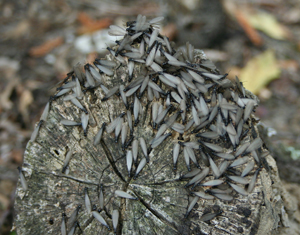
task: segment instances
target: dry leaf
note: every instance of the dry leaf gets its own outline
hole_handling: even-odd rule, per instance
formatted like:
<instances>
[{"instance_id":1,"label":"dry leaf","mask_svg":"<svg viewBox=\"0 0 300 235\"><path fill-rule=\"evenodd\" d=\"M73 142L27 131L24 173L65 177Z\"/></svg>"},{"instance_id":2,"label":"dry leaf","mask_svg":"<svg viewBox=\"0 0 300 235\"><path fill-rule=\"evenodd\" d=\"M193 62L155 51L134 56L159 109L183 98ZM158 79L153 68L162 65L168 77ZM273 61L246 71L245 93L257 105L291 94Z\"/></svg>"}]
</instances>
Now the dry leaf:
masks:
<instances>
[{"instance_id":1,"label":"dry leaf","mask_svg":"<svg viewBox=\"0 0 300 235\"><path fill-rule=\"evenodd\" d=\"M267 35L275 39L282 40L284 40L290 37L289 31L284 26L280 24L274 16L268 13L264 12L258 12L253 14L249 14L245 17L247 17L250 24L255 28L262 31Z\"/></svg>"},{"instance_id":2,"label":"dry leaf","mask_svg":"<svg viewBox=\"0 0 300 235\"><path fill-rule=\"evenodd\" d=\"M247 35L254 45L259 46L260 46L263 44L263 40L262 39L255 29L252 27L254 27L251 23L249 19L250 19L244 12L238 9L237 9L235 13L236 18L238 22L241 26Z\"/></svg>"},{"instance_id":3,"label":"dry leaf","mask_svg":"<svg viewBox=\"0 0 300 235\"><path fill-rule=\"evenodd\" d=\"M249 21L249 16L248 12L252 10L250 6L244 5L239 5L237 1L229 0L223 0L222 3L225 10L230 17L236 20L243 29L248 37L254 45L259 46L263 45L263 41L260 35Z\"/></svg>"},{"instance_id":4,"label":"dry leaf","mask_svg":"<svg viewBox=\"0 0 300 235\"><path fill-rule=\"evenodd\" d=\"M228 78L233 81L237 80L236 79L236 75L238 77L240 77L241 68L236 66L233 66L229 67L226 71L228 74Z\"/></svg>"},{"instance_id":5,"label":"dry leaf","mask_svg":"<svg viewBox=\"0 0 300 235\"><path fill-rule=\"evenodd\" d=\"M84 12L80 12L78 15L78 20L81 24L82 26L77 29L78 33L81 34L92 33L101 29L106 28L112 23L112 20L109 18L104 18L99 20L95 20L90 17L89 15Z\"/></svg>"},{"instance_id":6,"label":"dry leaf","mask_svg":"<svg viewBox=\"0 0 300 235\"><path fill-rule=\"evenodd\" d=\"M62 37L59 37L49 40L41 45L36 47L34 47L29 50L29 54L34 57L41 57L45 55L51 51L53 49L59 46L63 43L63 39Z\"/></svg>"},{"instance_id":7,"label":"dry leaf","mask_svg":"<svg viewBox=\"0 0 300 235\"><path fill-rule=\"evenodd\" d=\"M93 63L93 60L94 62L97 57L99 55L95 52L90 53L88 54L86 59L87 63Z\"/></svg>"},{"instance_id":8,"label":"dry leaf","mask_svg":"<svg viewBox=\"0 0 300 235\"><path fill-rule=\"evenodd\" d=\"M174 40L174 39L176 36L178 32L177 31L177 26L175 24L171 23L169 23L169 24L163 27L160 33L162 34L160 35L164 35L168 37L170 41Z\"/></svg>"},{"instance_id":9,"label":"dry leaf","mask_svg":"<svg viewBox=\"0 0 300 235\"><path fill-rule=\"evenodd\" d=\"M262 88L271 81L279 77L280 73L280 69L276 59L274 51L270 50L267 50L261 54L251 59L241 71L239 79L243 82L245 88L249 90L255 94L257 94L260 90Z\"/></svg>"},{"instance_id":10,"label":"dry leaf","mask_svg":"<svg viewBox=\"0 0 300 235\"><path fill-rule=\"evenodd\" d=\"M23 119L24 119L25 123L30 123L29 116L29 111L28 106L34 101L33 96L31 92L32 91L26 90L28 89L23 89L20 98L19 107L19 111L22 115Z\"/></svg>"},{"instance_id":11,"label":"dry leaf","mask_svg":"<svg viewBox=\"0 0 300 235\"><path fill-rule=\"evenodd\" d=\"M259 45L261 39L259 35L255 30L255 29L259 30L263 32L267 35L273 38L280 40L284 40L288 38L291 38L291 34L287 28L278 22L276 18L271 14L267 12L257 11L252 5L242 4L238 1L228 0L224 0L226 1L222 1L223 6L228 15L237 19L238 22L244 30L250 39L255 45Z\"/></svg>"}]
</instances>

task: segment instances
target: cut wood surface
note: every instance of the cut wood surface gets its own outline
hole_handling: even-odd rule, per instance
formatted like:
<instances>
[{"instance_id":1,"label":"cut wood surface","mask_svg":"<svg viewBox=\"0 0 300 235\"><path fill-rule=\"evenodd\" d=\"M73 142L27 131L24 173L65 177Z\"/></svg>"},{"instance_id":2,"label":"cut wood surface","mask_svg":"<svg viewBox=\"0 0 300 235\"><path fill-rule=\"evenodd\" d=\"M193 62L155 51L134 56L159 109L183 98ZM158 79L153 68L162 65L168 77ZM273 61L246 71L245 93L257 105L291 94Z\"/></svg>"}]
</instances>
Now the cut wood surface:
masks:
<instances>
[{"instance_id":1,"label":"cut wood surface","mask_svg":"<svg viewBox=\"0 0 300 235\"><path fill-rule=\"evenodd\" d=\"M101 86L97 86L86 90L80 102L88 113L88 124L86 132L81 126L68 126L61 123L62 120L70 120L80 123L84 122L81 109L70 101L64 101L65 95L56 98L51 101L49 114L45 120L39 124L38 136L27 144L22 170L28 185L27 191L19 182L15 205L15 224L18 234L64 234L63 221L66 221L66 228L70 234L75 227L75 234L232 234L269 234L293 231L294 227L288 228L289 224L288 213L291 218L295 209L282 185L278 176L276 164L264 146L259 146L259 160L247 176L242 177L250 182L257 172L254 189L247 191L243 184L228 180L229 176L241 175L247 163L234 167L227 167L235 160L244 157L246 162L253 161L254 157L245 151L228 162L226 169L221 175L216 175L214 165L220 168L221 164L227 161L219 157L203 156L203 152L219 153L208 148L216 148L201 139L199 149L193 150L197 163L184 158L184 147L180 146L179 157L174 170L173 150L174 144L179 141L186 143L196 141L193 131L196 125L180 134L168 125L170 135L155 148L153 140L158 132L153 128L152 109L155 102L166 106L167 93L150 100L145 93L140 99L139 117L132 130L126 133L126 145L122 146L121 135L116 139L115 131L107 132L109 125L124 112L123 122L130 127L126 107L121 96L114 95L106 100L107 93ZM128 85L127 57L124 63L120 63L113 71L113 76L102 73L102 78L109 89L123 84ZM222 180L222 186L188 184L193 177L185 177L190 167L192 172L196 170L198 163L202 171L209 166L209 172L201 184L217 178ZM243 144L251 143L258 138L257 121L252 114L243 121L243 137L239 138ZM199 65L199 74L207 73L207 76L219 76L218 72L200 51L196 51L190 69ZM211 141L227 152L236 153L242 144L231 145L232 140L219 138L223 141ZM133 75L135 81L140 76L147 76L150 72L145 69L145 65L136 63ZM138 159L132 163L127 155L128 151L134 151L132 144L134 140L138 141ZM127 100L134 125L135 102L136 96L128 96ZM227 191L226 195L234 198L230 200L220 199L210 191L213 189ZM175 99L170 99L170 117L181 109ZM104 122L107 124L99 144L94 145L94 139ZM205 192L207 197L214 195L210 200L195 196L195 192ZM146 157L140 143L140 137L145 140L147 150ZM215 91L211 89L202 100L211 99ZM237 89L233 84L223 89L233 91ZM187 115L187 123L194 118L191 111ZM210 101L208 113L212 112L213 106ZM71 150L70 161L64 160ZM167 85L159 83L166 92ZM119 215L118 221L113 224L116 219L116 210ZM116 61L111 55L107 59ZM247 97L255 99L248 92ZM203 130L209 129L205 126L197 132ZM172 66L167 65L169 70L172 71ZM236 188L231 185L240 185Z\"/></svg>"}]
</instances>

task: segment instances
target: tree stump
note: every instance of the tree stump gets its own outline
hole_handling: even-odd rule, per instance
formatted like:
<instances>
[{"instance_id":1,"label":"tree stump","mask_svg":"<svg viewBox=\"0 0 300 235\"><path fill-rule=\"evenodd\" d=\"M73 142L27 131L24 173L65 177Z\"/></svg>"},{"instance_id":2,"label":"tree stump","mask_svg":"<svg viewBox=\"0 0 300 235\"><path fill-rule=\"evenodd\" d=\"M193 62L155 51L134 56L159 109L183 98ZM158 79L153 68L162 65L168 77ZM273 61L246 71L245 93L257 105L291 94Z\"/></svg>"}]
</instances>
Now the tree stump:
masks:
<instances>
[{"instance_id":1,"label":"tree stump","mask_svg":"<svg viewBox=\"0 0 300 235\"><path fill-rule=\"evenodd\" d=\"M15 228L19 234L66 234L62 228L64 223L69 234L235 234L269 234L289 226L288 214L292 215L294 208L279 179L275 161L263 146L254 149L259 158L254 167L244 178L250 182L257 175L254 189L248 193L242 184L235 182L230 176L240 175L250 161L254 161L252 154L245 151L236 157L235 154L242 146L258 138L257 121L252 114L245 120L241 119L243 133L238 144L233 146L228 134L219 133L218 137L212 139L206 138L195 138L196 134L208 132L211 124L215 125L223 118L221 100L217 100L218 104L214 104L212 99L225 98L231 106L234 102L229 92L236 92L240 84L231 82L225 77L221 77L216 69L200 50L195 50L192 61L186 62L178 57L179 62L186 65L172 65L166 57L167 45L162 43L164 39L160 34L152 46L145 46L145 55L139 59L128 60L129 55L122 54L123 62L111 54L106 60L119 64L113 68L105 67L114 72L111 76L109 71L100 71L101 81L92 74L89 65L85 65L85 74L82 67L75 67L64 82L64 91L69 84L72 88L64 95L57 97L51 101L48 115L38 125L37 137L27 144L22 172L27 182L28 188L20 183L17 189L15 207ZM172 87L157 78L167 72L184 80L178 70L185 72L192 71L203 77L205 92L192 88L198 81L185 82L187 88L192 94L180 95L180 100L185 100L187 110L183 110L176 98L166 91L177 91L178 85ZM140 93L142 81L137 91L127 97L127 109L121 96L114 94L106 100L109 92L118 87L115 93L121 92L119 85L128 86L130 78L127 65L130 61L134 63L133 82L148 76L163 89L161 93L153 86ZM153 103L161 104L169 112L164 119L170 135L165 134L163 142L155 146L157 132L162 123L153 129ZM80 102L88 115L88 125L86 131L80 126L65 126L61 120L72 120L79 124L85 122L82 109L65 97L75 91L75 77L85 91ZM144 65L154 47L157 53L161 48L162 72ZM155 30L149 22L148 28L130 44L135 48L140 49L142 40L147 45ZM198 106L196 111L201 124L185 127L196 120L192 111L202 99L206 102L209 113L202 116ZM238 126L229 114L222 130L228 130L227 126L232 125L236 131ZM223 153L229 153L232 159L225 159L217 156L216 146L220 146ZM199 182L188 183L206 169L210 170ZM106 125L99 143L94 144L95 138L105 121ZM215 117L200 128L203 123L208 120L215 106L221 107ZM179 145L179 158L175 161L173 157L174 147L178 141L182 141ZM181 134L173 124L177 120L186 128ZM170 118L180 110L186 112L186 121L179 113L171 124ZM229 167L234 161L244 158L245 162L234 167ZM214 165L220 170L222 163L227 167L217 176ZM121 128L119 133L110 125L119 117L115 128ZM136 148L132 145L135 140L138 145L137 159L134 158ZM147 151L143 151L140 138L145 140ZM247 91L243 98L254 99L252 94ZM215 179L223 180L222 184L215 184L209 182ZM90 74L94 80L94 86L88 81ZM128 36L137 35L132 32L129 27ZM153 92L154 99L149 99L149 92ZM241 195L240 189L245 191L248 195ZM191 148L195 158L188 154ZM194 148L195 143L199 143L199 149ZM216 81L210 75L219 76ZM120 215L116 224L116 220L116 214ZM232 184L240 187L235 190ZM167 53L174 55L174 50ZM130 27L136 23L129 22ZM119 52L116 46L114 53ZM118 123L122 118L123 125ZM121 144L123 136L125 143ZM132 122L132 129L128 122ZM237 109L241 108L234 104Z\"/></svg>"}]
</instances>

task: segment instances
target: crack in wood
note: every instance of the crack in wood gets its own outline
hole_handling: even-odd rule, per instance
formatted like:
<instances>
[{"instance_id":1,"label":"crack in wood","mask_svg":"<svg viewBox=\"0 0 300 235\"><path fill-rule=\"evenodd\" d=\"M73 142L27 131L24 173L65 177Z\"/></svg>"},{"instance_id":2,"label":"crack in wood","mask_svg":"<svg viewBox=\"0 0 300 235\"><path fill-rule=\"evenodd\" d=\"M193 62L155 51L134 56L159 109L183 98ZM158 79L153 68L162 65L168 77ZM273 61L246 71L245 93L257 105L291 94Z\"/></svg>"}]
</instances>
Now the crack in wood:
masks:
<instances>
[{"instance_id":1,"label":"crack in wood","mask_svg":"<svg viewBox=\"0 0 300 235\"><path fill-rule=\"evenodd\" d=\"M169 221L162 215L157 211L152 208L151 207L148 203L133 190L132 190L136 196L137 196L139 200L145 207L147 209L156 217L162 222L167 225L173 229L178 233L179 233L178 229L177 228L173 223Z\"/></svg>"},{"instance_id":2,"label":"crack in wood","mask_svg":"<svg viewBox=\"0 0 300 235\"><path fill-rule=\"evenodd\" d=\"M112 155L110 151L103 140L100 141L100 142L103 149L106 155L106 156L110 163L113 169L116 174L122 181L126 183L126 181L123 177L121 173L119 171L114 162Z\"/></svg>"},{"instance_id":3,"label":"crack in wood","mask_svg":"<svg viewBox=\"0 0 300 235\"><path fill-rule=\"evenodd\" d=\"M80 230L78 234L86 234L84 232L85 228L89 226L92 222L94 219L94 218L92 215L84 224L80 226Z\"/></svg>"},{"instance_id":4,"label":"crack in wood","mask_svg":"<svg viewBox=\"0 0 300 235\"><path fill-rule=\"evenodd\" d=\"M173 180L169 180L158 182L153 183L141 184L142 185L148 186L155 185L164 185L170 183L174 183L180 181L184 181L179 179L175 179Z\"/></svg>"},{"instance_id":5,"label":"crack in wood","mask_svg":"<svg viewBox=\"0 0 300 235\"><path fill-rule=\"evenodd\" d=\"M110 167L109 163L102 171L99 178L99 183L98 188L101 184L102 178L104 174L104 172Z\"/></svg>"},{"instance_id":6,"label":"crack in wood","mask_svg":"<svg viewBox=\"0 0 300 235\"><path fill-rule=\"evenodd\" d=\"M65 175L52 173L44 172L37 172L39 173L48 175L50 174L57 177L65 178L76 181L76 182L83 183L85 184L98 186L98 184L96 183L91 182L82 180L74 177Z\"/></svg>"}]
</instances>

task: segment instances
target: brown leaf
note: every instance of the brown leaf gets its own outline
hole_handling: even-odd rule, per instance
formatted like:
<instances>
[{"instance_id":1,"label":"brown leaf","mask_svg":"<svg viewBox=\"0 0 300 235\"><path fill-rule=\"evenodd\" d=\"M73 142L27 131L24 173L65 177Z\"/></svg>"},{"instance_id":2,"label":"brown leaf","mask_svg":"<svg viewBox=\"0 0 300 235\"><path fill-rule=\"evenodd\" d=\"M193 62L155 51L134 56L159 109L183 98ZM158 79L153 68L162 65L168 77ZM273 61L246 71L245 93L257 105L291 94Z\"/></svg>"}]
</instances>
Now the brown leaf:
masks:
<instances>
[{"instance_id":1,"label":"brown leaf","mask_svg":"<svg viewBox=\"0 0 300 235\"><path fill-rule=\"evenodd\" d=\"M175 36L176 38L177 32L177 26L173 23L171 23L163 27L160 33L162 34L160 35L164 35L168 37L170 41L174 40Z\"/></svg>"},{"instance_id":2,"label":"brown leaf","mask_svg":"<svg viewBox=\"0 0 300 235\"><path fill-rule=\"evenodd\" d=\"M82 34L91 33L101 29L106 28L112 23L112 20L109 18L104 18L99 20L95 20L90 17L84 12L80 12L78 15L78 20L81 24L82 26L78 28L77 32L80 34Z\"/></svg>"},{"instance_id":3,"label":"brown leaf","mask_svg":"<svg viewBox=\"0 0 300 235\"><path fill-rule=\"evenodd\" d=\"M259 46L260 46L263 44L263 40L262 39L258 33L252 26L247 18L245 17L244 12L243 12L238 9L237 9L235 13L236 18L238 22L244 30L247 35L254 45Z\"/></svg>"},{"instance_id":4,"label":"brown leaf","mask_svg":"<svg viewBox=\"0 0 300 235\"><path fill-rule=\"evenodd\" d=\"M94 62L98 55L96 52L91 52L93 53L89 53L87 56L87 60L86 58L87 63L93 63L93 60Z\"/></svg>"},{"instance_id":5,"label":"brown leaf","mask_svg":"<svg viewBox=\"0 0 300 235\"><path fill-rule=\"evenodd\" d=\"M21 149L17 149L19 150L13 150L11 153L11 161L12 159L15 163L19 164L22 164L23 160L23 151L25 150Z\"/></svg>"},{"instance_id":6,"label":"brown leaf","mask_svg":"<svg viewBox=\"0 0 300 235\"><path fill-rule=\"evenodd\" d=\"M55 48L59 46L63 43L63 38L61 37L56 37L56 38L49 40L42 44L42 45L30 48L29 52L30 56L35 57L41 57L45 55Z\"/></svg>"}]
</instances>

